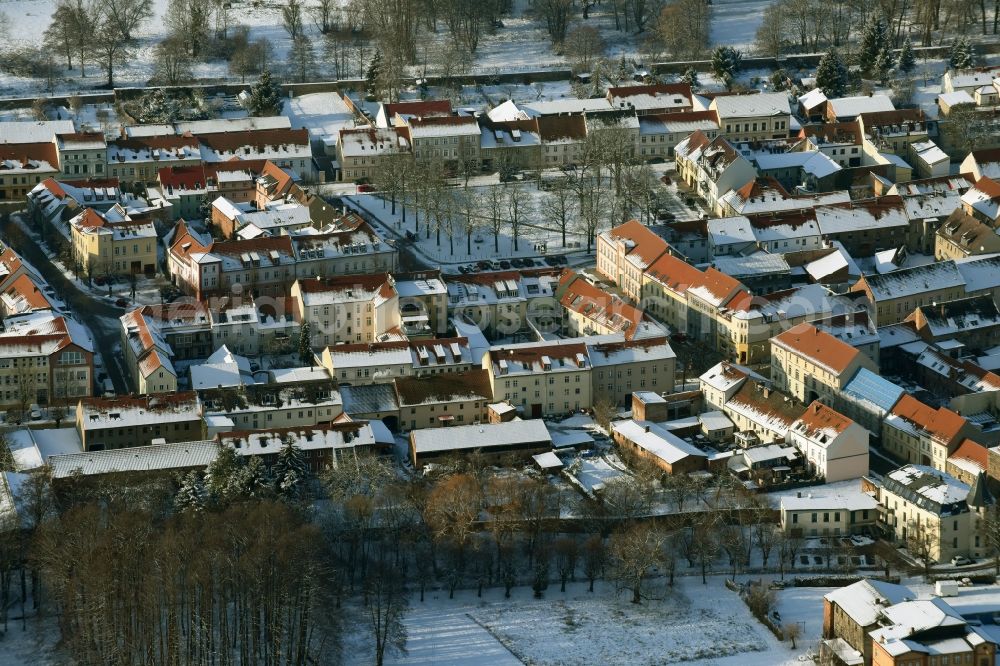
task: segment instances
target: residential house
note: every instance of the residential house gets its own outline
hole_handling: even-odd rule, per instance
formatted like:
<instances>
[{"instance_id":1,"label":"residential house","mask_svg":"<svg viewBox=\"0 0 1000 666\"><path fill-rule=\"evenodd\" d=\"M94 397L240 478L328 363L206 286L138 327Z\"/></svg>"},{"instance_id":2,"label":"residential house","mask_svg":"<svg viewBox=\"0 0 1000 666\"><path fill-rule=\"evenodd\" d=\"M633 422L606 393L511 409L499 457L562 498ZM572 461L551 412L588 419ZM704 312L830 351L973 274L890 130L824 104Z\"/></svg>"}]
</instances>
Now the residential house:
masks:
<instances>
[{"instance_id":1,"label":"residential house","mask_svg":"<svg viewBox=\"0 0 1000 666\"><path fill-rule=\"evenodd\" d=\"M587 343L590 362L592 366L591 378L593 402L603 400L615 405L628 405L634 392L647 390L652 391L670 392L674 390L677 364L676 355L665 337L647 337L633 340L608 340L604 341L583 339Z\"/></svg>"},{"instance_id":2,"label":"residential house","mask_svg":"<svg viewBox=\"0 0 1000 666\"><path fill-rule=\"evenodd\" d=\"M939 262L931 264L879 274L865 275L851 288L851 292L862 293L869 299L871 317L879 327L902 322L919 306L959 299L967 295L965 279L954 262Z\"/></svg>"},{"instance_id":3,"label":"residential house","mask_svg":"<svg viewBox=\"0 0 1000 666\"><path fill-rule=\"evenodd\" d=\"M649 461L668 474L673 475L688 474L705 470L708 466L708 454L674 434L663 426L647 421L638 421L630 419L611 422L611 437L619 447L638 457Z\"/></svg>"},{"instance_id":4,"label":"residential house","mask_svg":"<svg viewBox=\"0 0 1000 666\"><path fill-rule=\"evenodd\" d=\"M969 347L977 349L989 349L1000 343L1000 311L991 297L985 295L917 307L905 321L911 322L919 337L928 342L940 342L946 340L956 340Z\"/></svg>"},{"instance_id":5,"label":"residential house","mask_svg":"<svg viewBox=\"0 0 1000 666\"><path fill-rule=\"evenodd\" d=\"M25 199L34 187L46 179L60 175L57 151L55 145L50 142L38 143L0 144L0 202L20 201Z\"/></svg>"},{"instance_id":6,"label":"residential house","mask_svg":"<svg viewBox=\"0 0 1000 666\"><path fill-rule=\"evenodd\" d=\"M956 209L945 221L936 232L934 254L938 261L965 258L972 256L1000 252L1000 237L994 229L968 213L963 209Z\"/></svg>"},{"instance_id":7,"label":"residential house","mask_svg":"<svg viewBox=\"0 0 1000 666\"><path fill-rule=\"evenodd\" d=\"M829 122L845 122L854 120L863 114L868 114L894 111L895 107L889 97L885 95L858 96L829 99L826 105L826 117Z\"/></svg>"},{"instance_id":8,"label":"residential house","mask_svg":"<svg viewBox=\"0 0 1000 666\"><path fill-rule=\"evenodd\" d=\"M158 244L155 226L149 219L133 219L123 207L116 205L103 214L89 207L69 221L74 259L79 267L90 277L98 276L133 275L143 274L150 276L156 273L158 263L157 256Z\"/></svg>"},{"instance_id":9,"label":"residential house","mask_svg":"<svg viewBox=\"0 0 1000 666\"><path fill-rule=\"evenodd\" d=\"M145 309L149 307L132 310L121 317L122 331L122 349L131 380L131 384L140 395L157 394L174 394L178 388L178 375L173 363L174 353L173 349L160 333L159 322Z\"/></svg>"},{"instance_id":10,"label":"residential house","mask_svg":"<svg viewBox=\"0 0 1000 666\"><path fill-rule=\"evenodd\" d=\"M937 470L945 471L947 459L964 439L975 434L974 428L964 417L945 407L933 408L905 393L896 403L885 417L882 433L882 447L901 461L932 467Z\"/></svg>"},{"instance_id":11,"label":"residential house","mask_svg":"<svg viewBox=\"0 0 1000 666\"><path fill-rule=\"evenodd\" d=\"M456 174L475 174L479 172L481 164L481 130L476 119L470 116L451 116L413 117L403 118L397 113L396 122L401 131L401 135L407 138L411 145L414 159L418 162L426 164L440 164L446 171Z\"/></svg>"},{"instance_id":12,"label":"residential house","mask_svg":"<svg viewBox=\"0 0 1000 666\"><path fill-rule=\"evenodd\" d=\"M692 94L691 87L685 83L674 83L672 84L650 84L646 85L614 86L608 88L607 99L614 109L622 111L628 110L633 112L639 117L680 112L690 112L692 108Z\"/></svg>"},{"instance_id":13,"label":"residential house","mask_svg":"<svg viewBox=\"0 0 1000 666\"><path fill-rule=\"evenodd\" d=\"M710 140L699 130L675 146L675 159L678 176L704 199L708 207L718 214L721 210L720 198L730 190L738 189L755 180L758 171L723 135Z\"/></svg>"},{"instance_id":14,"label":"residential house","mask_svg":"<svg viewBox=\"0 0 1000 666\"><path fill-rule=\"evenodd\" d=\"M808 323L801 323L787 330L771 339L771 378L777 388L785 390L799 400L808 404L819 399L833 405L837 395L860 368L864 367L874 371L879 370L874 361L857 349Z\"/></svg>"},{"instance_id":15,"label":"residential house","mask_svg":"<svg viewBox=\"0 0 1000 666\"><path fill-rule=\"evenodd\" d=\"M867 474L869 467L869 433L862 426L817 400L811 404L797 421L789 428L787 441L801 452L810 470L828 483L857 478Z\"/></svg>"},{"instance_id":16,"label":"residential house","mask_svg":"<svg viewBox=\"0 0 1000 666\"><path fill-rule=\"evenodd\" d=\"M491 385L488 372L482 368L460 372L454 372L442 375L430 375L399 377L394 379L400 414L400 426L404 430L459 426L487 422L488 406L492 399Z\"/></svg>"},{"instance_id":17,"label":"residential house","mask_svg":"<svg viewBox=\"0 0 1000 666\"><path fill-rule=\"evenodd\" d=\"M299 279L292 285L290 296L295 304L295 313L298 321L310 324L312 345L321 347L341 343L370 343L382 340L387 335L398 333L401 324L398 297L393 278L387 274L362 275Z\"/></svg>"},{"instance_id":18,"label":"residential house","mask_svg":"<svg viewBox=\"0 0 1000 666\"><path fill-rule=\"evenodd\" d=\"M859 652L865 666L872 666L872 641L871 632L880 626L881 612L884 608L917 597L909 588L875 579L863 579L855 583L835 589L823 597L823 637L829 639L840 639Z\"/></svg>"},{"instance_id":19,"label":"residential house","mask_svg":"<svg viewBox=\"0 0 1000 666\"><path fill-rule=\"evenodd\" d=\"M82 397L91 395L94 381L93 358L95 347L89 333L72 318L59 316L50 310L39 310L4 319L4 330L0 335L0 388L0 402L19 419L21 413L33 404L63 407Z\"/></svg>"},{"instance_id":20,"label":"residential house","mask_svg":"<svg viewBox=\"0 0 1000 666\"><path fill-rule=\"evenodd\" d=\"M878 499L883 508L882 523L891 535L901 544L919 544L917 550L932 561L945 562L957 555L981 559L987 552L987 543L981 532L980 524L993 500L986 488L985 474L979 475L971 487L939 469L912 464L887 473L878 489Z\"/></svg>"},{"instance_id":21,"label":"residential house","mask_svg":"<svg viewBox=\"0 0 1000 666\"><path fill-rule=\"evenodd\" d=\"M721 133L733 142L786 138L789 134L791 123L791 110L787 94L783 92L776 93L762 93L739 95L718 95L711 101L709 109L717 113Z\"/></svg>"},{"instance_id":22,"label":"residential house","mask_svg":"<svg viewBox=\"0 0 1000 666\"><path fill-rule=\"evenodd\" d=\"M427 464L441 459L477 451L486 458L496 460L512 456L528 459L533 455L552 450L552 437L541 418L497 423L484 423L477 425L456 426L443 429L416 429L409 433L410 461L416 469L422 469Z\"/></svg>"},{"instance_id":23,"label":"residential house","mask_svg":"<svg viewBox=\"0 0 1000 666\"><path fill-rule=\"evenodd\" d=\"M639 116L639 143L637 147L636 157L643 161L649 161L673 159L675 146L684 139L696 131L703 133L710 141L719 135L719 125L716 114L710 111L683 111Z\"/></svg>"},{"instance_id":24,"label":"residential house","mask_svg":"<svg viewBox=\"0 0 1000 666\"><path fill-rule=\"evenodd\" d=\"M75 423L84 451L96 451L151 444L162 439L165 443L202 440L204 436L204 425L201 402L195 392L180 392L150 396L107 398L82 398L77 405Z\"/></svg>"},{"instance_id":25,"label":"residential house","mask_svg":"<svg viewBox=\"0 0 1000 666\"><path fill-rule=\"evenodd\" d=\"M780 500L780 525L783 531L792 538L842 536L852 534L875 533L879 513L877 500L869 494L858 488L834 493L819 492L815 494L809 489L797 491L795 496L782 496Z\"/></svg>"},{"instance_id":26,"label":"residential house","mask_svg":"<svg viewBox=\"0 0 1000 666\"><path fill-rule=\"evenodd\" d=\"M100 132L71 132L55 134L54 140L59 156L59 163L64 178L68 180L76 180L90 178L103 178L106 173L105 169L107 162L107 144L104 134Z\"/></svg>"},{"instance_id":27,"label":"residential house","mask_svg":"<svg viewBox=\"0 0 1000 666\"><path fill-rule=\"evenodd\" d=\"M118 179L124 186L136 183L147 185L155 183L161 169L168 166L196 166L202 164L202 154L198 140L190 134L178 135L128 136L110 140L107 145L107 175Z\"/></svg>"},{"instance_id":28,"label":"residential house","mask_svg":"<svg viewBox=\"0 0 1000 666\"><path fill-rule=\"evenodd\" d=\"M273 427L260 431L235 430L216 434L215 440L219 446L229 446L239 455L260 457L269 468L275 464L283 447L291 446L300 450L310 473L319 474L342 460L353 460L359 453L370 454L381 452L383 448L377 441L371 424L364 421L347 421L314 426L297 426Z\"/></svg>"},{"instance_id":29,"label":"residential house","mask_svg":"<svg viewBox=\"0 0 1000 666\"><path fill-rule=\"evenodd\" d=\"M1000 227L1000 182L991 178L985 177L979 180L961 196L961 204L965 212L992 228Z\"/></svg>"},{"instance_id":30,"label":"residential house","mask_svg":"<svg viewBox=\"0 0 1000 666\"><path fill-rule=\"evenodd\" d=\"M297 175L303 182L312 183L318 181L319 173L313 158L308 129L289 129L281 127L274 128L251 129L240 131L207 132L195 131L200 150L201 160L207 164L227 162L235 158L247 160L266 160Z\"/></svg>"},{"instance_id":31,"label":"residential house","mask_svg":"<svg viewBox=\"0 0 1000 666\"><path fill-rule=\"evenodd\" d=\"M598 234L596 245L596 270L623 290L623 294L638 302L643 296L643 273L668 251L668 243L647 227L635 219Z\"/></svg>"},{"instance_id":32,"label":"residential house","mask_svg":"<svg viewBox=\"0 0 1000 666\"><path fill-rule=\"evenodd\" d=\"M346 128L339 130L339 139L337 143L337 157L340 167L340 180L347 182L373 182L386 160L395 159L409 159L410 144L402 128L377 128L363 127L361 128Z\"/></svg>"},{"instance_id":33,"label":"residential house","mask_svg":"<svg viewBox=\"0 0 1000 666\"><path fill-rule=\"evenodd\" d=\"M539 418L544 415L563 414L592 406L592 391L591 364L585 340L579 338L549 342L535 342L493 346L483 358L483 365L489 372L492 393L495 400L504 400L522 409L524 417Z\"/></svg>"}]
</instances>

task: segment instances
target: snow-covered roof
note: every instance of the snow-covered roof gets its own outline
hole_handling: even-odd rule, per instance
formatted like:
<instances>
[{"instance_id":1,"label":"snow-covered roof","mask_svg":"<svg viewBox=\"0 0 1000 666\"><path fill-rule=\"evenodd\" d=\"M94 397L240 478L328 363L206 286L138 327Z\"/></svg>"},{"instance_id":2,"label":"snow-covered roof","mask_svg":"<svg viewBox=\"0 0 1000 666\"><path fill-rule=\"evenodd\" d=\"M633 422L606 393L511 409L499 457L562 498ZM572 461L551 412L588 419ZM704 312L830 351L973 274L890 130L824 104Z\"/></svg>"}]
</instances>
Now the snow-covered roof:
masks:
<instances>
[{"instance_id":1,"label":"snow-covered roof","mask_svg":"<svg viewBox=\"0 0 1000 666\"><path fill-rule=\"evenodd\" d=\"M716 97L712 102L712 106L718 113L721 118L768 117L778 115L790 115L791 111L787 93L780 92L778 93L763 93L740 95L725 95Z\"/></svg>"},{"instance_id":2,"label":"snow-covered roof","mask_svg":"<svg viewBox=\"0 0 1000 666\"><path fill-rule=\"evenodd\" d=\"M719 248L734 244L753 244L756 240L753 227L747 217L741 215L732 217L709 219L707 223L708 234L713 246Z\"/></svg>"},{"instance_id":3,"label":"snow-covered roof","mask_svg":"<svg viewBox=\"0 0 1000 666\"><path fill-rule=\"evenodd\" d=\"M832 109L837 118L853 118L866 113L891 111L896 110L889 96L876 94L869 96L857 96L829 99L827 107Z\"/></svg>"},{"instance_id":4,"label":"snow-covered roof","mask_svg":"<svg viewBox=\"0 0 1000 666\"><path fill-rule=\"evenodd\" d=\"M71 134L75 132L73 120L47 120L45 121L0 121L0 144L14 144L51 142L55 134Z\"/></svg>"},{"instance_id":5,"label":"snow-covered roof","mask_svg":"<svg viewBox=\"0 0 1000 666\"><path fill-rule=\"evenodd\" d=\"M487 451L492 448L530 444L547 445L551 446L552 441L551 436L543 420L538 419L489 424L454 426L447 428L413 430L410 434L410 441L417 454L448 451L482 449Z\"/></svg>"},{"instance_id":6,"label":"snow-covered roof","mask_svg":"<svg viewBox=\"0 0 1000 666\"><path fill-rule=\"evenodd\" d=\"M191 441L187 442L161 444L97 451L89 451L67 455L57 455L47 458L52 470L53 479L66 478L78 473L84 476L120 472L139 472L206 467L218 456L218 445L211 441Z\"/></svg>"},{"instance_id":7,"label":"snow-covered roof","mask_svg":"<svg viewBox=\"0 0 1000 666\"><path fill-rule=\"evenodd\" d=\"M714 258L712 262L716 268L726 274L739 279L754 276L758 277L769 274L790 272L789 264L783 255L759 251L745 256L733 256L721 255Z\"/></svg>"},{"instance_id":8,"label":"snow-covered roof","mask_svg":"<svg viewBox=\"0 0 1000 666\"><path fill-rule=\"evenodd\" d=\"M277 454L286 443L306 451L363 447L374 447L376 441L372 427L366 422L354 422L349 421L330 425L307 427L290 427L258 431L232 431L219 433L216 437L219 444L232 447L239 455L260 455Z\"/></svg>"},{"instance_id":9,"label":"snow-covered roof","mask_svg":"<svg viewBox=\"0 0 1000 666\"><path fill-rule=\"evenodd\" d=\"M688 457L706 457L706 453L660 426L648 421L637 421L630 419L612 422L611 427L612 432L625 439L652 455L670 464L674 464Z\"/></svg>"},{"instance_id":10,"label":"snow-covered roof","mask_svg":"<svg viewBox=\"0 0 1000 666\"><path fill-rule=\"evenodd\" d=\"M806 272L816 281L822 281L826 278L846 268L848 276L860 276L861 272L854 260L839 242L834 242L835 249L824 257L808 263L805 267Z\"/></svg>"},{"instance_id":11,"label":"snow-covered roof","mask_svg":"<svg viewBox=\"0 0 1000 666\"><path fill-rule=\"evenodd\" d=\"M1000 255L983 255L961 258L954 261L954 265L964 281L967 294L975 294L994 289L1000 285Z\"/></svg>"},{"instance_id":12,"label":"snow-covered roof","mask_svg":"<svg viewBox=\"0 0 1000 666\"><path fill-rule=\"evenodd\" d=\"M752 155L752 159L760 170L769 171L797 168L804 173L820 178L829 176L841 170L841 166L824 152L818 151L804 151L800 152L757 152Z\"/></svg>"},{"instance_id":13,"label":"snow-covered roof","mask_svg":"<svg viewBox=\"0 0 1000 666\"><path fill-rule=\"evenodd\" d=\"M929 165L941 163L946 163L950 161L949 156L931 140L921 142L914 142L910 144L911 148L916 154L917 158Z\"/></svg>"},{"instance_id":14,"label":"snow-covered roof","mask_svg":"<svg viewBox=\"0 0 1000 666\"><path fill-rule=\"evenodd\" d=\"M913 599L916 595L907 587L874 579L865 579L850 585L836 589L827 594L824 598L837 605L861 627L869 627L877 622L883 609L888 606L902 602L907 599Z\"/></svg>"},{"instance_id":15,"label":"snow-covered roof","mask_svg":"<svg viewBox=\"0 0 1000 666\"><path fill-rule=\"evenodd\" d=\"M613 110L611 103L605 98L579 99L571 98L554 100L529 102L520 105L520 109L529 117L556 115L576 115L594 111L608 111ZM491 113L491 119L496 120Z\"/></svg>"},{"instance_id":16,"label":"snow-covered roof","mask_svg":"<svg viewBox=\"0 0 1000 666\"><path fill-rule=\"evenodd\" d=\"M893 300L917 293L962 287L966 285L966 279L955 263L946 261L895 271L880 275L868 275L865 279L875 301Z\"/></svg>"},{"instance_id":17,"label":"snow-covered roof","mask_svg":"<svg viewBox=\"0 0 1000 666\"><path fill-rule=\"evenodd\" d=\"M812 109L829 100L821 88L815 88L798 97L799 104L806 109Z\"/></svg>"},{"instance_id":18,"label":"snow-covered roof","mask_svg":"<svg viewBox=\"0 0 1000 666\"><path fill-rule=\"evenodd\" d=\"M808 491L802 491L802 496L785 496L780 499L780 506L782 511L823 511L827 510L860 511L864 510L875 511L878 506L878 501L872 496L858 489L852 492L820 493L815 494Z\"/></svg>"},{"instance_id":19,"label":"snow-covered roof","mask_svg":"<svg viewBox=\"0 0 1000 666\"><path fill-rule=\"evenodd\" d=\"M952 92L942 93L938 95L938 104L942 103L948 107L952 107L963 104L975 104L974 98L965 90L958 90Z\"/></svg>"},{"instance_id":20,"label":"snow-covered roof","mask_svg":"<svg viewBox=\"0 0 1000 666\"><path fill-rule=\"evenodd\" d=\"M698 379L701 383L719 391L725 392L742 384L748 377L753 376L759 379L764 379L760 376L755 374L748 368L733 364L727 361L721 361L701 375Z\"/></svg>"},{"instance_id":21,"label":"snow-covered roof","mask_svg":"<svg viewBox=\"0 0 1000 666\"><path fill-rule=\"evenodd\" d=\"M885 478L883 488L886 491L902 497L926 509L940 513L949 513L955 505L961 505L957 510L964 510L964 504L970 490L969 486L946 473L928 466L911 464L890 472Z\"/></svg>"}]
</instances>

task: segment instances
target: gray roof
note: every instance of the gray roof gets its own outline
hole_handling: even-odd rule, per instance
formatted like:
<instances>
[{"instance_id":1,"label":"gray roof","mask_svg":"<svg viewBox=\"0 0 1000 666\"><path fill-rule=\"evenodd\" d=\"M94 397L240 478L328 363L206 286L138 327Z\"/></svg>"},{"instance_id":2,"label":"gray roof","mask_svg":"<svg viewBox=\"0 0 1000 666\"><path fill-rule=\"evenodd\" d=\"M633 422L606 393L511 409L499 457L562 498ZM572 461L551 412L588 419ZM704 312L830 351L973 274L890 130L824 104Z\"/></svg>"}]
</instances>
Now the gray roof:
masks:
<instances>
[{"instance_id":1,"label":"gray roof","mask_svg":"<svg viewBox=\"0 0 1000 666\"><path fill-rule=\"evenodd\" d=\"M119 472L137 472L206 467L215 459L218 453L218 445L213 441L190 441L192 442L173 443L50 456L48 462L52 469L53 478L64 478L72 476L78 469L83 476Z\"/></svg>"},{"instance_id":2,"label":"gray roof","mask_svg":"<svg viewBox=\"0 0 1000 666\"><path fill-rule=\"evenodd\" d=\"M494 424L470 425L431 429L415 430L411 432L411 441L418 455L421 453L460 450L488 449L515 445L545 444L551 447L552 442L550 434L544 422L538 418L533 420L513 421Z\"/></svg>"},{"instance_id":3,"label":"gray roof","mask_svg":"<svg viewBox=\"0 0 1000 666\"><path fill-rule=\"evenodd\" d=\"M857 401L868 402L887 412L898 402L904 392L902 388L865 368L861 368L844 387L843 393Z\"/></svg>"},{"instance_id":4,"label":"gray roof","mask_svg":"<svg viewBox=\"0 0 1000 666\"><path fill-rule=\"evenodd\" d=\"M373 384L369 385L349 386L340 386L344 411L349 414L365 414L394 411L399 409L395 388L393 384Z\"/></svg>"}]
</instances>

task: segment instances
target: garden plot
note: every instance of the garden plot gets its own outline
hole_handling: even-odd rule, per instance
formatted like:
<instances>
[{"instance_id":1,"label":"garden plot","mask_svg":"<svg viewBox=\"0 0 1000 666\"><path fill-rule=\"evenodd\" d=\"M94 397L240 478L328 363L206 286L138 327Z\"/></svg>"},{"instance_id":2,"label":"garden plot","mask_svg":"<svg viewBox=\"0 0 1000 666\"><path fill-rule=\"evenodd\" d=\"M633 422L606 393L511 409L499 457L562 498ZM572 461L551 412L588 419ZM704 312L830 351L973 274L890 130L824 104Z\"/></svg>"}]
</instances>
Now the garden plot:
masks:
<instances>
[{"instance_id":1,"label":"garden plot","mask_svg":"<svg viewBox=\"0 0 1000 666\"><path fill-rule=\"evenodd\" d=\"M735 594L724 587L722 576L714 576L703 586L699 577L679 577L673 589L667 589L662 579L647 582L647 590L653 598L640 605L630 604L627 595L616 596L613 584L597 583L594 594L587 591L587 583L569 583L566 594L558 592L558 584L551 584L543 599L534 599L530 588L514 588L511 599L504 599L502 590L489 589L480 600L473 591L461 591L450 601L445 591L429 594L424 604L414 599L405 619L408 637L407 653L388 656L385 663L401 666L419 664L496 664L503 666L521 663L540 666L571 664L682 664L722 666L779 666L796 663L808 648L790 649L756 621ZM349 664L370 663L367 628L351 633L344 650Z\"/></svg>"}]
</instances>

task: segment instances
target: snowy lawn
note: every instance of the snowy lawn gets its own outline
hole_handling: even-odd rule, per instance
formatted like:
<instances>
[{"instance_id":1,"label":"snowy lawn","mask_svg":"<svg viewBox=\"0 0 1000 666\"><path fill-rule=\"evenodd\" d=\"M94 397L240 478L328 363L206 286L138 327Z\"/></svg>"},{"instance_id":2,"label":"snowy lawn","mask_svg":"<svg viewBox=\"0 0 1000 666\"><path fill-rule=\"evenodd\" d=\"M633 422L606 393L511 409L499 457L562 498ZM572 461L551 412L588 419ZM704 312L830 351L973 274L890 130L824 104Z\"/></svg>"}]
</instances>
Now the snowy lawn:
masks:
<instances>
[{"instance_id":1,"label":"snowy lawn","mask_svg":"<svg viewBox=\"0 0 1000 666\"><path fill-rule=\"evenodd\" d=\"M673 589L666 588L663 580L648 581L646 590L653 598L640 605L630 604L626 595L617 596L612 584L599 583L591 595L585 583L571 583L566 594L558 592L558 584L551 585L542 600L534 599L529 588L515 588L509 600L503 598L502 590L488 589L480 601L473 591L461 591L450 601L446 592L429 593L423 605L414 598L405 620L408 636L407 655L391 655L385 663L398 665L433 664L477 666L481 664L656 664L677 663L736 666L775 666L796 663L814 642L791 651L753 618L736 594L725 588L722 577L714 576L703 586L699 577L679 577ZM348 633L344 652L348 664L369 663L371 648L367 627ZM821 603L816 612L821 616Z\"/></svg>"}]
</instances>

